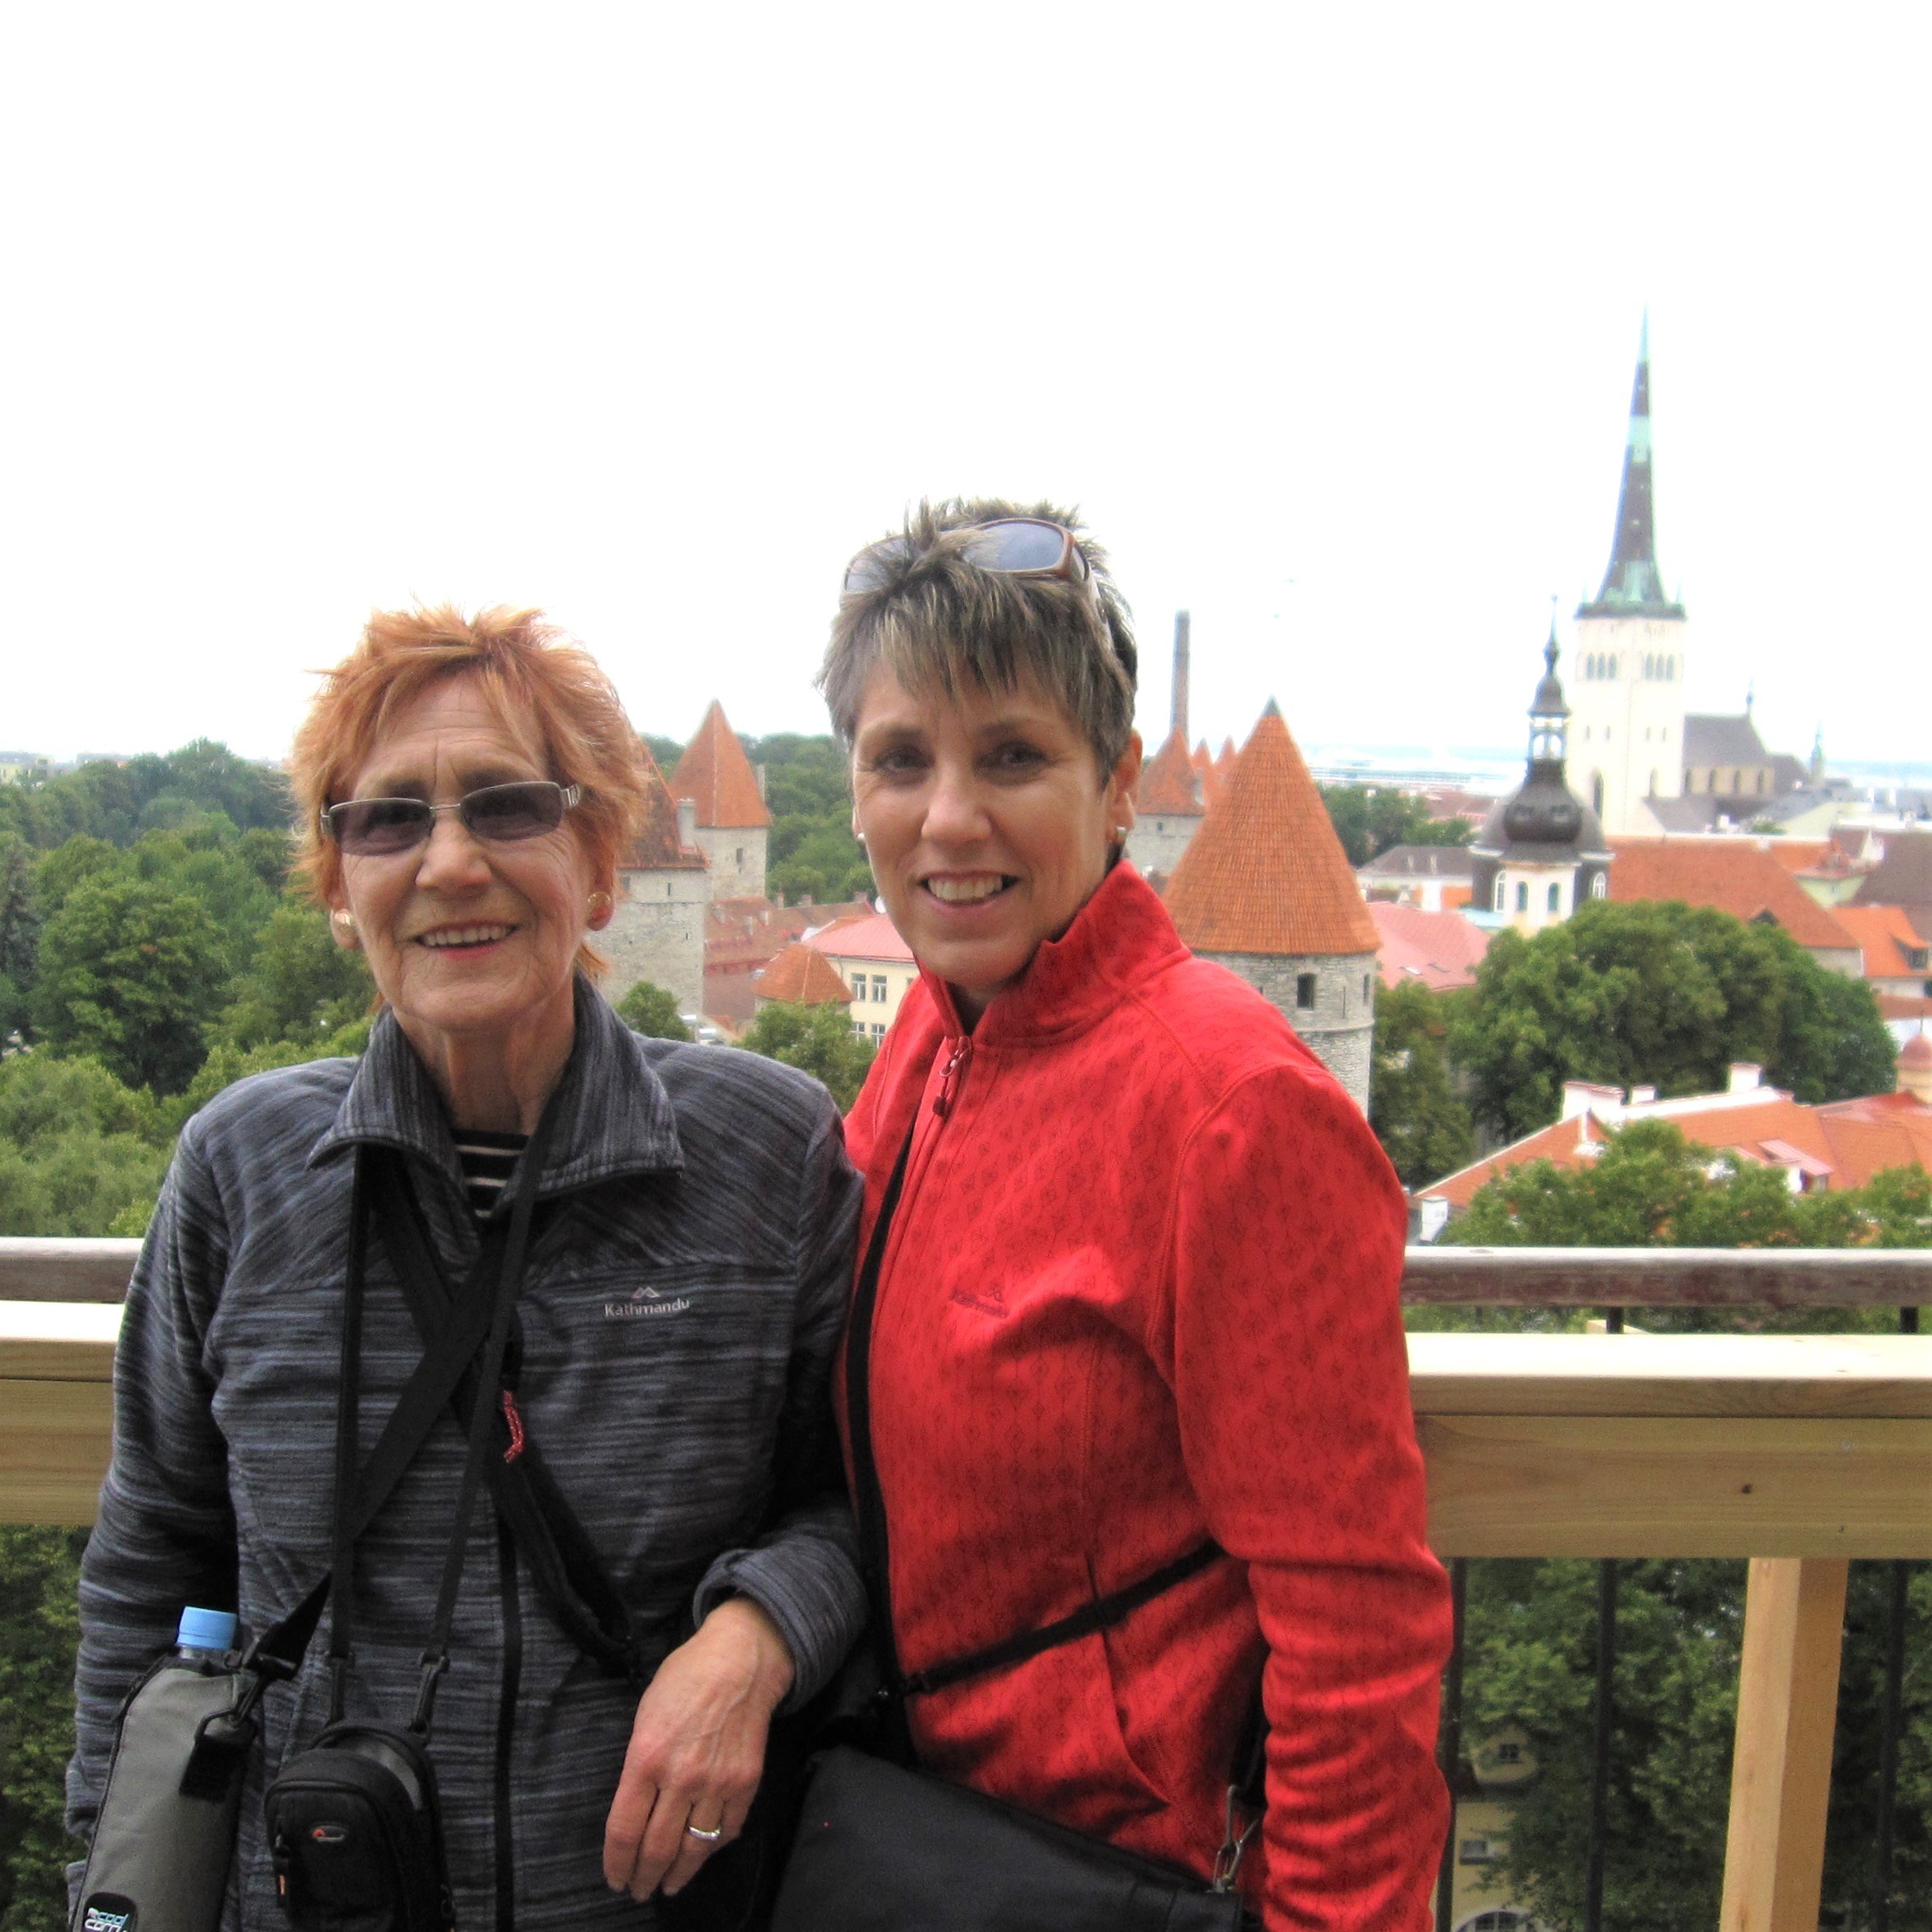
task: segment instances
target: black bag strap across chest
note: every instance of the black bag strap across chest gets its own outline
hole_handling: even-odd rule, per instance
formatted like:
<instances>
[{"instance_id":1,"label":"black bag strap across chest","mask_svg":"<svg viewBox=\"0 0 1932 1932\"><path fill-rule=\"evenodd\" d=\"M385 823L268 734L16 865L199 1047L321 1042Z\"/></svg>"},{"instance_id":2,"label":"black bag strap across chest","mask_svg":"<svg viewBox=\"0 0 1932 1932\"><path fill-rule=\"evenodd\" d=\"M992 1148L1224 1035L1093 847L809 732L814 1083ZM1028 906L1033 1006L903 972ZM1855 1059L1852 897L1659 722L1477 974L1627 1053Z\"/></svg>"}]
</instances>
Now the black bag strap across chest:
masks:
<instances>
[{"instance_id":1,"label":"black bag strap across chest","mask_svg":"<svg viewBox=\"0 0 1932 1932\"><path fill-rule=\"evenodd\" d=\"M384 1148L358 1149L345 1297L361 1305L371 1224L377 1226L424 1350L366 1459L338 1497L331 1541L354 1543L369 1527L446 1409L468 1433L477 1418L477 1355L487 1340L515 1215L497 1218L486 1231L481 1251L461 1286L452 1292L427 1233L400 1154ZM497 1452L482 1457L481 1475L531 1574L534 1586L571 1640L604 1671L641 1686L644 1677L640 1648L621 1592L525 1429L517 1453L510 1455L507 1415L496 1415L491 1428ZM295 1676L329 1598L336 1566L334 1561L291 1614L255 1641L245 1661L264 1684ZM540 1177L541 1152L534 1138L524 1157L531 1188ZM338 1448L344 1425L339 1403ZM516 1332L513 1304L509 1336Z\"/></svg>"}]
</instances>

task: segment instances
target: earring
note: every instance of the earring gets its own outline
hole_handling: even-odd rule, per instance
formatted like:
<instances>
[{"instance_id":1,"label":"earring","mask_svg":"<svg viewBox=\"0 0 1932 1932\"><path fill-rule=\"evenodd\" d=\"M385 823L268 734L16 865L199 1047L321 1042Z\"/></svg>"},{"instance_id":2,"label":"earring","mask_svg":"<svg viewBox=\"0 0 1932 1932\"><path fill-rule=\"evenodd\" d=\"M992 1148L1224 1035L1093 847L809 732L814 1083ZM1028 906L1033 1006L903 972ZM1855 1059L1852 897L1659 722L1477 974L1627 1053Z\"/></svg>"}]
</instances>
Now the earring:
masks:
<instances>
[{"instance_id":1,"label":"earring","mask_svg":"<svg viewBox=\"0 0 1932 1932\"><path fill-rule=\"evenodd\" d=\"M612 894L600 890L591 893L588 903L588 917L593 924L606 917L614 906Z\"/></svg>"},{"instance_id":2,"label":"earring","mask_svg":"<svg viewBox=\"0 0 1932 1932\"><path fill-rule=\"evenodd\" d=\"M331 922L338 931L345 935L353 936L358 930L354 914L346 908L335 908L331 914Z\"/></svg>"}]
</instances>

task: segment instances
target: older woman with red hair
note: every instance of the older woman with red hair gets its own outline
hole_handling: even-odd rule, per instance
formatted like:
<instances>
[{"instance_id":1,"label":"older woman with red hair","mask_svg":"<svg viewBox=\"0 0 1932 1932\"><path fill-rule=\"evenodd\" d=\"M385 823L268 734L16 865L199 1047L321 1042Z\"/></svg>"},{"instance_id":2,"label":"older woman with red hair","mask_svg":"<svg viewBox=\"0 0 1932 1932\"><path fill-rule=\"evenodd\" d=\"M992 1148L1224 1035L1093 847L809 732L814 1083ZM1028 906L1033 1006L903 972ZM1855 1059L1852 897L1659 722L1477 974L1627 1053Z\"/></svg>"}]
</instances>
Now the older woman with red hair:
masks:
<instances>
[{"instance_id":1,"label":"older woman with red hair","mask_svg":"<svg viewBox=\"0 0 1932 1932\"><path fill-rule=\"evenodd\" d=\"M264 1699L224 1925L251 1931L304 1918L304 1850L264 1840L264 1790L327 1722L401 1726L419 1703L432 1633L447 1658L429 1733L455 1915L465 1927L642 1926L744 1823L774 1711L811 1696L847 1648L864 1612L824 1398L850 1278L857 1189L824 1090L772 1061L633 1036L594 988L591 935L612 917L620 861L646 797L637 740L611 686L588 655L525 611L380 613L326 684L297 738L291 766L306 872L339 942L366 957L381 1004L366 1054L261 1074L220 1095L185 1128L130 1290L118 1366L114 1451L84 1570L71 1822L86 1837L97 1812L121 1699L171 1638L183 1603L236 1610L246 1632L278 1629L349 1547L353 1606L342 1583L291 1686ZM486 1348L359 1534L341 1542L338 1486L373 1483L378 1442L433 1347L415 1302L426 1272L501 1297L500 1375ZM459 1511L473 1463L495 1508ZM445 1626L436 1623L446 1565L460 1581Z\"/></svg>"}]
</instances>

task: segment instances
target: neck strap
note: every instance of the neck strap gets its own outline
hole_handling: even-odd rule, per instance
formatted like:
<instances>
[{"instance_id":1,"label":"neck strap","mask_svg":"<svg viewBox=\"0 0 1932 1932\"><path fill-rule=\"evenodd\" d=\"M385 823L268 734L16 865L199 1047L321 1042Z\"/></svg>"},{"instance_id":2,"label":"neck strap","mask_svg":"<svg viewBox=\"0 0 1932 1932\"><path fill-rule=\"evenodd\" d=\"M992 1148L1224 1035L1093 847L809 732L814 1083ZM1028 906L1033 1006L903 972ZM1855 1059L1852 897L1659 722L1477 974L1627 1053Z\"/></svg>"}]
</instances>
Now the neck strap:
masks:
<instances>
[{"instance_id":1,"label":"neck strap","mask_svg":"<svg viewBox=\"0 0 1932 1932\"><path fill-rule=\"evenodd\" d=\"M437 1681L448 1665L448 1644L467 1539L492 1422L499 1409L502 1364L512 1308L522 1279L535 1200L555 1120L557 1097L553 1094L520 1158L507 1224L497 1221L486 1237L486 1260L493 1246L498 1256L488 1329L475 1378L464 1465L428 1645L421 1654L419 1693L409 1728L427 1736ZM370 1150L358 1148L338 1392L335 1501L329 1599L331 1612L331 1722L343 1716L348 1672L352 1663L356 1602L353 1553L359 1517L358 1468L360 1351L368 1242ZM453 1379L469 1365L474 1329L459 1317L451 1321L449 1339L460 1345L460 1330L470 1326L470 1348L451 1349L433 1373Z\"/></svg>"}]
</instances>

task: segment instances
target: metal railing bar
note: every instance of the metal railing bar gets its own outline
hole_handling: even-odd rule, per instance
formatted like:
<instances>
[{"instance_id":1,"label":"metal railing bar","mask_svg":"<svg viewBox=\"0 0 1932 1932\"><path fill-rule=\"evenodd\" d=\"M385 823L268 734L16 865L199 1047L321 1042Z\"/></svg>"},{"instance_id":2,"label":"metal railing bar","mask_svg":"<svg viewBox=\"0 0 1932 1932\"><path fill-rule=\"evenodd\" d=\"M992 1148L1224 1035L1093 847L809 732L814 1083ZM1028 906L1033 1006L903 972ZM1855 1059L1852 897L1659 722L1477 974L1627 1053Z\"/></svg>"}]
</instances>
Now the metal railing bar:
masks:
<instances>
[{"instance_id":1,"label":"metal railing bar","mask_svg":"<svg viewBox=\"0 0 1932 1932\"><path fill-rule=\"evenodd\" d=\"M1450 1563L1453 1629L1452 1648L1445 1679L1443 1713L1438 1756L1450 1796L1448 1829L1438 1872L1435 1909L1435 1932L1453 1932L1455 1872L1459 1845L1459 1807L1460 1794L1465 1616L1468 1559L1455 1557Z\"/></svg>"}]
</instances>

